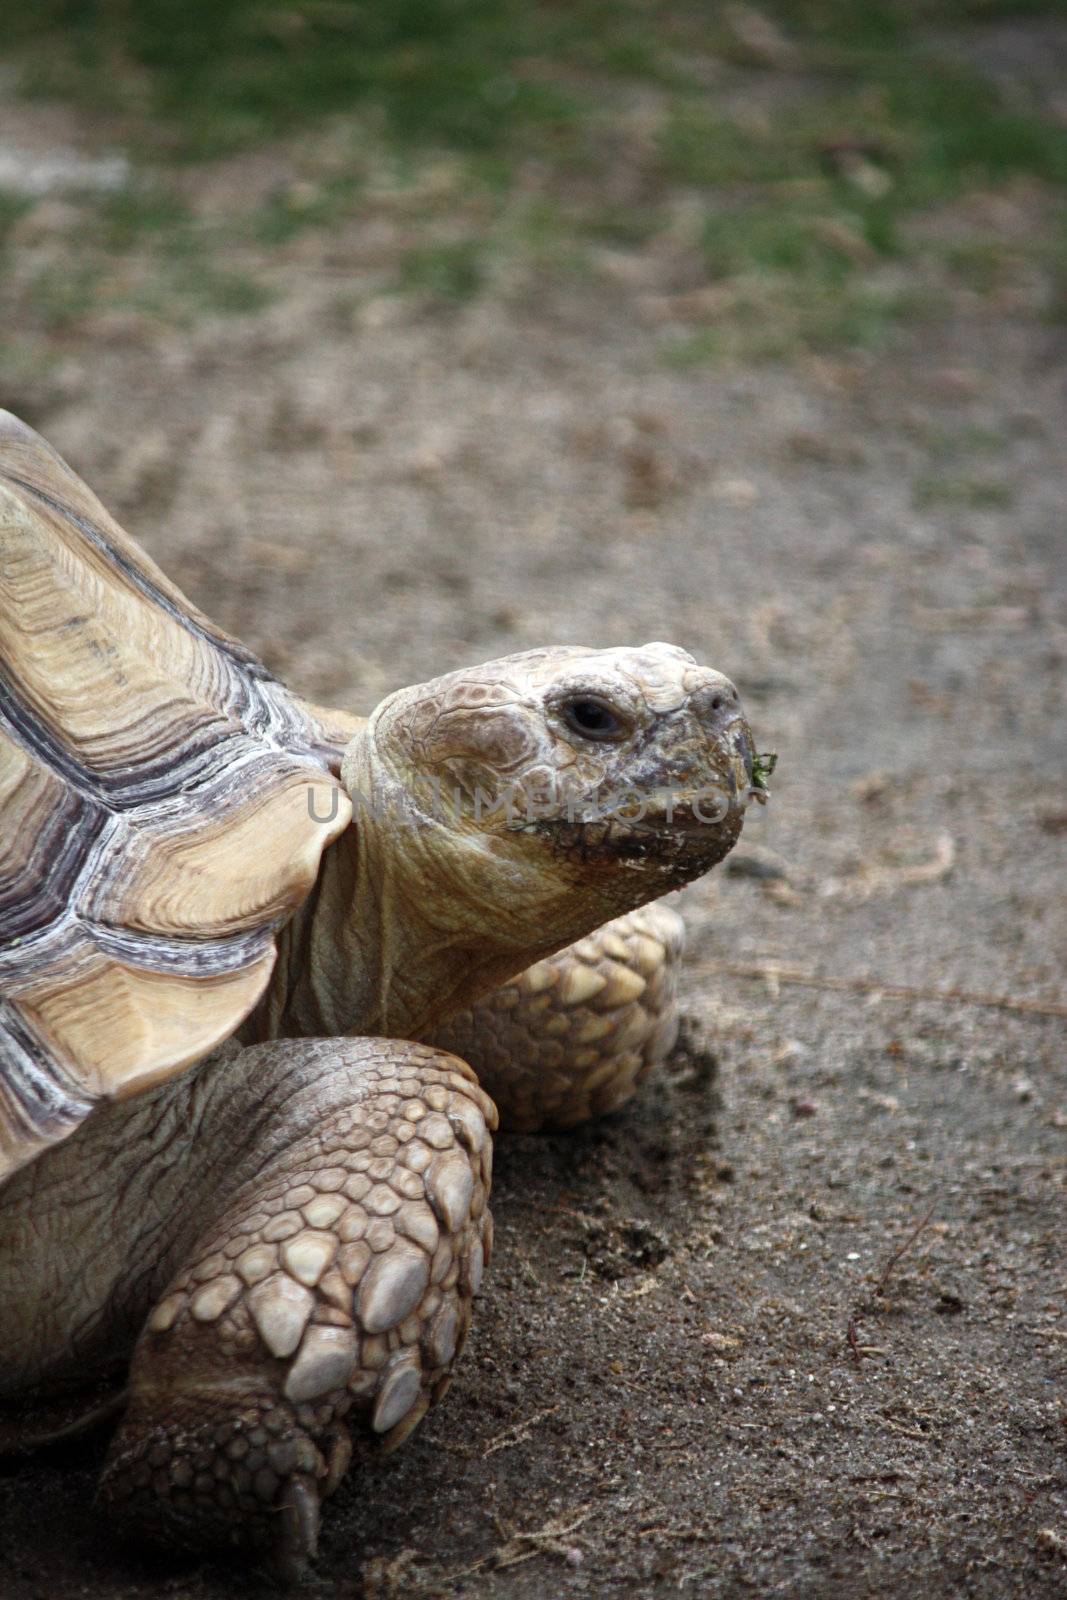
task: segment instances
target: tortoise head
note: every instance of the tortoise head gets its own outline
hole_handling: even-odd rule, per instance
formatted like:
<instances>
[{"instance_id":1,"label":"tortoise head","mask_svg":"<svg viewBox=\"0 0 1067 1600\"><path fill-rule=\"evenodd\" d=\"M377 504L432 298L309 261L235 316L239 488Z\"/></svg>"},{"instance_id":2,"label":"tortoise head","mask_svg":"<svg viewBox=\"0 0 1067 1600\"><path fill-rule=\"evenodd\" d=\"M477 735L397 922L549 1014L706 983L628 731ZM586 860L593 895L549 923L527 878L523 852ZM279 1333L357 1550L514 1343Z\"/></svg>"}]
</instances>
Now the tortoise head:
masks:
<instances>
[{"instance_id":1,"label":"tortoise head","mask_svg":"<svg viewBox=\"0 0 1067 1600\"><path fill-rule=\"evenodd\" d=\"M656 643L637 648L532 650L396 692L380 705L346 755L343 772L359 821L390 835L392 850L431 878L433 896L472 900L484 914L487 936L526 923L527 950L564 945L607 918L680 886L715 865L736 842L753 789L753 747L737 691L728 679L674 646Z\"/></svg>"}]
</instances>

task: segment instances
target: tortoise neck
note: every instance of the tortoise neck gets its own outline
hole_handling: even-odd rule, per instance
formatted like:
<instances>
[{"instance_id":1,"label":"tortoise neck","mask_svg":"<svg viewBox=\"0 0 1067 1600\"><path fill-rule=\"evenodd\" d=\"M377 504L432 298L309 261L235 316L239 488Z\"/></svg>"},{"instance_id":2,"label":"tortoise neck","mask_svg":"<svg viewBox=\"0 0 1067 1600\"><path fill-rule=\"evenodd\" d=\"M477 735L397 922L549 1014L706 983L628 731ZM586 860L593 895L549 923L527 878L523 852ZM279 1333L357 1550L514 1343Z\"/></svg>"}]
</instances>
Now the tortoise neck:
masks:
<instances>
[{"instance_id":1,"label":"tortoise neck","mask_svg":"<svg viewBox=\"0 0 1067 1600\"><path fill-rule=\"evenodd\" d=\"M424 1039L452 1015L513 976L540 952L526 948L516 950L487 936L474 907L443 893L429 869L430 849L398 851L396 837L385 838L364 821L349 827L325 852L319 876L311 895L279 936L277 965L265 996L241 1032L246 1043L270 1038L353 1035Z\"/></svg>"}]
</instances>

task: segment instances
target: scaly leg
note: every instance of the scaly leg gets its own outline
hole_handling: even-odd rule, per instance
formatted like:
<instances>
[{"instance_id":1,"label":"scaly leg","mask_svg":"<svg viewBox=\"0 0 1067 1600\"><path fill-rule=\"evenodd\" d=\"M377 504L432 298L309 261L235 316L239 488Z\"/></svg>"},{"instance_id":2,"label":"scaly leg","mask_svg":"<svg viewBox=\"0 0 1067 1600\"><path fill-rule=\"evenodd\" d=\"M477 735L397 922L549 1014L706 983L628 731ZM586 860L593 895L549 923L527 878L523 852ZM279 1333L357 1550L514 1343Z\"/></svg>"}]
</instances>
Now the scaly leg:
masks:
<instances>
[{"instance_id":1,"label":"scaly leg","mask_svg":"<svg viewBox=\"0 0 1067 1600\"><path fill-rule=\"evenodd\" d=\"M448 1385L491 1245L489 1193L494 1108L464 1063L424 1045L369 1039L273 1042L244 1052L223 1071L272 1090L271 1124L234 1158L246 1166L164 1290L138 1339L130 1373L128 1409L109 1453L102 1486L105 1502L137 1535L192 1545L247 1542L269 1546L290 1576L315 1552L320 1502L337 1487L356 1444L375 1436L389 1450L406 1438Z\"/></svg>"},{"instance_id":2,"label":"scaly leg","mask_svg":"<svg viewBox=\"0 0 1067 1600\"><path fill-rule=\"evenodd\" d=\"M675 991L684 938L682 918L663 904L651 904L608 923L588 937L532 967L434 1034L434 1042L468 1060L497 1106L503 1129L520 1132L564 1129L622 1106L672 1047L677 1033Z\"/></svg>"}]
</instances>

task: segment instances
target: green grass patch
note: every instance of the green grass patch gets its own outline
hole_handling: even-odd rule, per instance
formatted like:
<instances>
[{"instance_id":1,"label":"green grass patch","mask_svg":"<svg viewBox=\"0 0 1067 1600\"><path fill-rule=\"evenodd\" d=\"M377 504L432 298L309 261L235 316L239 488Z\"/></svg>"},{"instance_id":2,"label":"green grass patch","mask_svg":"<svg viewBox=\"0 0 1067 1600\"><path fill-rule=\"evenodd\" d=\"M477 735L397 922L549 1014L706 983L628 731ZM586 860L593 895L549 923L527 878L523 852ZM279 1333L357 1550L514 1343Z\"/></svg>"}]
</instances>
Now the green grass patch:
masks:
<instances>
[{"instance_id":1,"label":"green grass patch","mask_svg":"<svg viewBox=\"0 0 1067 1600\"><path fill-rule=\"evenodd\" d=\"M25 214L32 204L26 197L8 190L0 189L0 251L6 246L10 232L21 217Z\"/></svg>"},{"instance_id":2,"label":"green grass patch","mask_svg":"<svg viewBox=\"0 0 1067 1600\"><path fill-rule=\"evenodd\" d=\"M661 207L620 203L606 206L596 206L583 210L575 220L578 227L591 239L606 245L624 248L638 248L648 243L663 228L664 220Z\"/></svg>"},{"instance_id":3,"label":"green grass patch","mask_svg":"<svg viewBox=\"0 0 1067 1600\"><path fill-rule=\"evenodd\" d=\"M473 239L417 246L406 253L401 262L399 286L402 290L424 294L441 301L461 302L471 299L479 290L483 282L485 271L480 244Z\"/></svg>"},{"instance_id":4,"label":"green grass patch","mask_svg":"<svg viewBox=\"0 0 1067 1600\"><path fill-rule=\"evenodd\" d=\"M987 456L1003 452L1007 444L1006 436L1002 431L977 424L967 424L954 428L927 426L922 432L922 442L932 460L944 463L955 462L979 456Z\"/></svg>"},{"instance_id":5,"label":"green grass patch","mask_svg":"<svg viewBox=\"0 0 1067 1600\"><path fill-rule=\"evenodd\" d=\"M721 360L726 352L726 341L722 333L713 329L702 329L693 334L676 338L668 342L662 347L661 356L664 365L672 370L683 372Z\"/></svg>"},{"instance_id":6,"label":"green grass patch","mask_svg":"<svg viewBox=\"0 0 1067 1600\"><path fill-rule=\"evenodd\" d=\"M917 506L924 508L941 506L974 509L1004 509L1013 505L1018 497L1015 488L1004 480L991 477L936 475L926 475L917 479L913 486L913 498Z\"/></svg>"},{"instance_id":7,"label":"green grass patch","mask_svg":"<svg viewBox=\"0 0 1067 1600\"><path fill-rule=\"evenodd\" d=\"M397 249L395 287L455 305L514 277L513 265L558 275L588 271L598 245L621 252L674 252L682 266L674 279L696 289L699 276L728 290L722 324L677 338L662 354L676 366L741 354L787 359L798 350L877 346L932 309L919 288L923 253L937 255L952 284L991 295L1037 263L1060 282L1052 306L1067 305L1067 249L992 238L993 229L947 243L914 243L908 219L967 194L1018 182L1067 190L1067 131L932 45L930 30L958 31L1012 15L1055 15L1061 7L1000 0L756 0L765 46L739 11L685 0L171 0L39 0L7 19L8 56L27 91L77 99L118 115L132 148L156 160L157 177L85 203L84 260L66 273L51 269L34 291L51 324L76 321L81 300L147 296L162 316L254 311L269 297L258 275L232 266L314 229L333 229L380 203L404 212L406 249ZM201 226L166 174L163 158L212 158L302 131L298 181L223 221ZM0 195L0 239L22 212ZM425 178L435 164L457 172L436 190ZM340 166L335 130L353 158ZM333 119L319 150L317 123Z\"/></svg>"},{"instance_id":8,"label":"green grass patch","mask_svg":"<svg viewBox=\"0 0 1067 1600\"><path fill-rule=\"evenodd\" d=\"M738 119L715 111L702 98L682 99L669 110L660 138L661 160L666 177L672 181L703 187L738 185L751 186L795 177L800 170L793 151L783 145L769 125L747 126Z\"/></svg>"},{"instance_id":9,"label":"green grass patch","mask_svg":"<svg viewBox=\"0 0 1067 1600\"><path fill-rule=\"evenodd\" d=\"M308 182L293 184L270 198L258 209L251 219L251 232L256 239L266 245L282 244L310 229L335 226L357 210L363 184L362 177L346 176L331 178L318 183Z\"/></svg>"},{"instance_id":10,"label":"green grass patch","mask_svg":"<svg viewBox=\"0 0 1067 1600\"><path fill-rule=\"evenodd\" d=\"M1053 238L1044 249L1043 256L1050 278L1050 295L1048 311L1048 320L1055 323L1067 323L1067 216L1062 216Z\"/></svg>"},{"instance_id":11,"label":"green grass patch","mask_svg":"<svg viewBox=\"0 0 1067 1600\"><path fill-rule=\"evenodd\" d=\"M179 305L183 302L190 308L227 315L248 315L265 307L274 297L273 291L250 273L220 264L209 258L188 261L175 278L174 289Z\"/></svg>"},{"instance_id":12,"label":"green grass patch","mask_svg":"<svg viewBox=\"0 0 1067 1600\"><path fill-rule=\"evenodd\" d=\"M132 249L146 240L171 235L187 226L191 215L189 205L172 190L158 183L135 183L100 198L95 210L100 241L105 248L118 253Z\"/></svg>"},{"instance_id":13,"label":"green grass patch","mask_svg":"<svg viewBox=\"0 0 1067 1600\"><path fill-rule=\"evenodd\" d=\"M1019 265L1020 252L998 239L973 238L948 246L945 251L945 262L951 272L965 286L982 295L994 294L1014 279Z\"/></svg>"},{"instance_id":14,"label":"green grass patch","mask_svg":"<svg viewBox=\"0 0 1067 1600\"><path fill-rule=\"evenodd\" d=\"M867 50L876 53L911 43L916 28L950 28L1020 17L1062 17L1062 0L871 0L861 5L852 0L776 0L765 9L801 37L847 48L851 51Z\"/></svg>"},{"instance_id":15,"label":"green grass patch","mask_svg":"<svg viewBox=\"0 0 1067 1600\"><path fill-rule=\"evenodd\" d=\"M22 43L26 87L35 93L73 96L147 118L177 155L202 156L228 152L329 114L368 104L380 110L397 140L476 150L496 147L522 132L547 139L579 115L575 100L551 78L524 70L544 51L581 38L581 20L562 8L557 15L515 0L245 0L140 0L120 7L107 0L37 0L31 14L9 19L9 43ZM579 11L610 10L587 2Z\"/></svg>"},{"instance_id":16,"label":"green grass patch","mask_svg":"<svg viewBox=\"0 0 1067 1600\"><path fill-rule=\"evenodd\" d=\"M47 335L66 334L97 312L135 312L172 325L186 325L202 314L246 315L262 309L273 295L254 273L236 268L225 260L221 241L192 220L183 204L162 192L133 190L104 197L66 236L66 247L29 278L26 290L32 318Z\"/></svg>"},{"instance_id":17,"label":"green grass patch","mask_svg":"<svg viewBox=\"0 0 1067 1600\"><path fill-rule=\"evenodd\" d=\"M30 286L30 300L36 315L47 333L63 333L85 318L99 304L99 290L106 271L100 262L78 262L68 266L49 266L34 277Z\"/></svg>"},{"instance_id":18,"label":"green grass patch","mask_svg":"<svg viewBox=\"0 0 1067 1600\"><path fill-rule=\"evenodd\" d=\"M787 29L798 63L823 73L819 87L776 108L774 97L730 115L715 107L707 95L676 94L662 125L657 149L665 178L707 197L707 213L699 244L712 280L744 288L737 305L762 308L754 341L766 354L834 344L877 345L903 318L924 308L914 296L885 297L876 287L878 266L915 257L919 248L907 244L906 220L925 208L950 202L973 189L993 189L1023 177L1059 189L1067 188L1067 130L1005 102L993 83L932 53L914 31L915 12L900 5L855 6L836 0L792 5L784 2L765 10ZM990 294L1012 279L1031 249L1024 239L1009 251L1002 240L983 236L941 247L956 280Z\"/></svg>"}]
</instances>

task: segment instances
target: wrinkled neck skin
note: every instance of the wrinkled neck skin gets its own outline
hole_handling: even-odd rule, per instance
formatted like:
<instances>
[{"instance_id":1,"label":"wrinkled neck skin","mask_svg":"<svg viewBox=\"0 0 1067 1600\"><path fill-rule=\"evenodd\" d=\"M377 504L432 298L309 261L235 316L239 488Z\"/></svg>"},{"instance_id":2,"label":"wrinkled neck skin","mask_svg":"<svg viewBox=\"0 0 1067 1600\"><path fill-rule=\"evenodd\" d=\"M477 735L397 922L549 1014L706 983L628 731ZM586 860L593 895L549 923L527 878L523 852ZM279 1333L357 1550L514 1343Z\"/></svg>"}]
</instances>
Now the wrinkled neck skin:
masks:
<instances>
[{"instance_id":1,"label":"wrinkled neck skin","mask_svg":"<svg viewBox=\"0 0 1067 1600\"><path fill-rule=\"evenodd\" d=\"M579 938L623 908L610 899L611 883L583 886L563 861L549 866L544 859L510 856L500 838L472 829L463 833L423 810L376 750L369 730L348 748L344 780L353 796L374 796L374 808L357 800L355 823L327 850L313 894L279 936L279 958L267 994L241 1033L246 1042L275 1037L357 1034L423 1039L453 1014L511 978L529 964Z\"/></svg>"}]
</instances>

